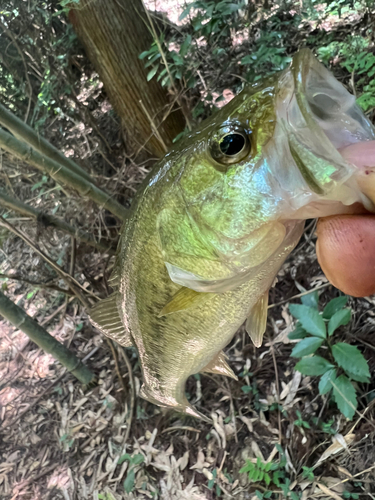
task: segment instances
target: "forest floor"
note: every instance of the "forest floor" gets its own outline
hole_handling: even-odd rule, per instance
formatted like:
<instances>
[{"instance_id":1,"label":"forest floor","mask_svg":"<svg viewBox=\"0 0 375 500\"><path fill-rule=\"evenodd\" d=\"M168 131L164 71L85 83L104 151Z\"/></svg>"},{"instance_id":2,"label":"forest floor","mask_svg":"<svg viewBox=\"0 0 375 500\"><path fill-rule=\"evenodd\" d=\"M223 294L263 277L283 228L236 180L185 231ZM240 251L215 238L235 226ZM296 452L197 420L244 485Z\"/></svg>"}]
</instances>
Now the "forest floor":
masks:
<instances>
[{"instance_id":1,"label":"forest floor","mask_svg":"<svg viewBox=\"0 0 375 500\"><path fill-rule=\"evenodd\" d=\"M83 387L47 354L39 349L21 332L0 320L0 500L109 500L158 498L168 500L256 499L268 494L265 481L250 482L246 473L239 473L247 459L277 462L284 458L283 481L298 498L375 498L375 312L375 297L348 300L353 315L350 324L338 330L337 339L357 345L368 361L372 378L370 384L361 384L358 390L358 411L349 422L326 397L320 396L315 378L302 375L294 370L295 360L289 356L295 343L287 337L294 328L294 321L287 307L306 290L319 292L319 308L340 294L325 278L316 260L315 245L315 221L308 221L303 238L278 275L278 282L271 290L267 329L262 347L255 349L242 327L226 350L229 363L239 377L238 381L214 375L197 375L189 379L186 390L189 398L199 411L212 417L213 425L159 408L138 397L142 377L135 349L126 350L131 370L123 357L111 349L101 334L89 323L87 315L71 298L50 287L63 285L40 258L18 238L0 231L0 270L4 289L11 298L86 362L98 379L93 386ZM148 164L133 164L124 152L119 123L108 111L110 106L100 87L79 95L79 99L90 107L101 132L107 139L107 147L87 123L76 121L57 145L67 152L73 147L85 166L91 164L102 186L128 204L148 169ZM102 232L113 241L117 239L118 225L112 217L29 168L4 155L1 159L1 179L24 202L43 203L43 208L98 234ZM62 266L66 266L83 285L104 296L113 260L110 256L93 251L50 228L31 224L27 219L9 215L7 220L21 228ZM236 92L227 74L220 87ZM282 490L273 486L273 498L287 498Z\"/></svg>"}]
</instances>

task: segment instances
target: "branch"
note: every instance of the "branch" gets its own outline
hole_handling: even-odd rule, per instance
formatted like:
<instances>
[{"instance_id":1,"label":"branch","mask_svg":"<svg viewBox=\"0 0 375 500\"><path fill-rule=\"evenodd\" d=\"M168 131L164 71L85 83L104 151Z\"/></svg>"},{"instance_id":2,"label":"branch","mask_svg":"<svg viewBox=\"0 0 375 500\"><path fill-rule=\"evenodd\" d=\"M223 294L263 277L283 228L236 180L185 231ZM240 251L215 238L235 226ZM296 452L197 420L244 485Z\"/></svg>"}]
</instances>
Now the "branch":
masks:
<instances>
[{"instance_id":1,"label":"branch","mask_svg":"<svg viewBox=\"0 0 375 500\"><path fill-rule=\"evenodd\" d=\"M15 227L0 215L0 226L6 227L8 229L23 240L51 266L60 276L80 301L86 309L90 309L90 304L82 294L79 289L81 288L84 292L89 293L96 298L96 296L82 286L75 278L65 271L45 253L39 249L37 245L32 242L25 233Z\"/></svg>"},{"instance_id":2,"label":"branch","mask_svg":"<svg viewBox=\"0 0 375 500\"><path fill-rule=\"evenodd\" d=\"M104 239L98 243L92 235L81 230L75 228L63 220L40 211L8 195L4 192L0 190L0 205L8 209L13 210L23 215L29 216L47 227L51 225L59 229L84 242L102 252L106 252L113 255L114 254L114 250L110 241Z\"/></svg>"},{"instance_id":3,"label":"branch","mask_svg":"<svg viewBox=\"0 0 375 500\"><path fill-rule=\"evenodd\" d=\"M57 183L64 184L74 189L83 196L89 198L122 220L126 219L128 211L108 194L97 187L92 183L85 180L82 176L75 173L63 165L41 154L0 128L0 147L22 160L32 165L41 171L48 173Z\"/></svg>"},{"instance_id":4,"label":"branch","mask_svg":"<svg viewBox=\"0 0 375 500\"><path fill-rule=\"evenodd\" d=\"M29 126L0 104L0 123L19 139L25 142L31 146L41 154L54 161L61 164L83 178L92 183L93 181L88 173L73 161L68 158L50 143L36 132Z\"/></svg>"},{"instance_id":5,"label":"branch","mask_svg":"<svg viewBox=\"0 0 375 500\"><path fill-rule=\"evenodd\" d=\"M46 352L50 354L56 359L83 384L88 384L94 377L90 370L70 351L63 345L61 344L24 311L10 300L0 291L0 314L17 328L24 332L30 339Z\"/></svg>"},{"instance_id":6,"label":"branch","mask_svg":"<svg viewBox=\"0 0 375 500\"><path fill-rule=\"evenodd\" d=\"M0 279L7 279L19 281L39 288L54 290L67 295L74 295L70 291L53 284L36 282L20 276L15 274L8 274L0 273Z\"/></svg>"}]
</instances>

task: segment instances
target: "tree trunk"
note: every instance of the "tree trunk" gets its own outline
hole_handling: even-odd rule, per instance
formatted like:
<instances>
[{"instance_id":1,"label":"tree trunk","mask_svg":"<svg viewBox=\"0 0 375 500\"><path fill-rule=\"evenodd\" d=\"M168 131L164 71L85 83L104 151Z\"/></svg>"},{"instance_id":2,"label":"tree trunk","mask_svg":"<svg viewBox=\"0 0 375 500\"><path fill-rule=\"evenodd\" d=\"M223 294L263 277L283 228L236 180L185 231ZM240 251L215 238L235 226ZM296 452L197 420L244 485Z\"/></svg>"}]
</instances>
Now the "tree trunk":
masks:
<instances>
[{"instance_id":1,"label":"tree trunk","mask_svg":"<svg viewBox=\"0 0 375 500\"><path fill-rule=\"evenodd\" d=\"M153 41L142 0L81 0L78 6L70 11L69 18L85 48L88 56L96 68L113 106L121 118L130 148L136 153L144 147L151 153L159 157L165 154L175 136L184 129L184 120L182 112L174 107L171 113L167 111L171 108L166 92L154 78L147 82L147 74L149 70L144 68L144 62L137 57L144 51L149 49Z\"/></svg>"}]
</instances>

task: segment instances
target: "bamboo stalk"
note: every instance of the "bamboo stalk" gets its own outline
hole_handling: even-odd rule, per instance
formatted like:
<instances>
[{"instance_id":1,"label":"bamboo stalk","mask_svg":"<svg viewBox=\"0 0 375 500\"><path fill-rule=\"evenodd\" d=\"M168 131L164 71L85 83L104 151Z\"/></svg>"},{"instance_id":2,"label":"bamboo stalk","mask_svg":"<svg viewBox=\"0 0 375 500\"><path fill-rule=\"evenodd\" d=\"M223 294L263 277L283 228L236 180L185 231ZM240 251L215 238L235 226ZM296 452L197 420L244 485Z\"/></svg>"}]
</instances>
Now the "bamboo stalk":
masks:
<instances>
[{"instance_id":1,"label":"bamboo stalk","mask_svg":"<svg viewBox=\"0 0 375 500\"><path fill-rule=\"evenodd\" d=\"M10 153L41 171L48 174L57 182L68 186L74 189L83 196L89 198L94 201L100 206L107 209L113 214L123 220L127 217L127 209L115 200L111 198L111 196L100 189L93 184L63 165L43 155L36 151L31 147L15 138L10 134L0 128L0 147Z\"/></svg>"},{"instance_id":2,"label":"bamboo stalk","mask_svg":"<svg viewBox=\"0 0 375 500\"><path fill-rule=\"evenodd\" d=\"M78 175L80 175L89 182L93 182L93 181L89 174L72 160L68 158L49 142L38 134L29 126L0 104L0 124L7 128L17 138L27 143L40 153L54 161L63 165Z\"/></svg>"},{"instance_id":3,"label":"bamboo stalk","mask_svg":"<svg viewBox=\"0 0 375 500\"><path fill-rule=\"evenodd\" d=\"M0 205L6 208L27 216L29 216L39 222L46 226L50 226L51 225L59 229L84 242L102 252L106 252L114 255L114 248L112 248L112 242L104 239L101 241L96 241L94 237L90 234L77 228L75 228L63 220L43 212L12 197L7 195L6 193L0 190Z\"/></svg>"},{"instance_id":4,"label":"bamboo stalk","mask_svg":"<svg viewBox=\"0 0 375 500\"><path fill-rule=\"evenodd\" d=\"M0 314L17 328L24 332L30 339L46 352L50 354L56 359L83 384L87 384L93 380L94 376L90 370L69 350L52 336L22 309L5 296L1 291L0 293Z\"/></svg>"}]
</instances>

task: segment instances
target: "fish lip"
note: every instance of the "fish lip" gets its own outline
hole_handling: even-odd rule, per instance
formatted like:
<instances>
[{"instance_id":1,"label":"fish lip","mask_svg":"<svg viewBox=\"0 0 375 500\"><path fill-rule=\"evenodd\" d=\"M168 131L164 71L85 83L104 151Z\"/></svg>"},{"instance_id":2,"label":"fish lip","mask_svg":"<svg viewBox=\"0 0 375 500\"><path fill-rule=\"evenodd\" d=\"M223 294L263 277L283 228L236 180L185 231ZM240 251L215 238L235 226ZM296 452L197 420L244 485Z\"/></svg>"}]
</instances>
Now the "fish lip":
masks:
<instances>
[{"instance_id":1,"label":"fish lip","mask_svg":"<svg viewBox=\"0 0 375 500\"><path fill-rule=\"evenodd\" d=\"M307 80L311 71L314 70L321 74L322 72L322 65L315 57L310 49L305 48L300 50L294 55L290 68L293 77L294 85L294 93L301 113L308 127L315 137L327 150L338 151L338 150L321 128L314 118L314 113L308 99Z\"/></svg>"}]
</instances>

